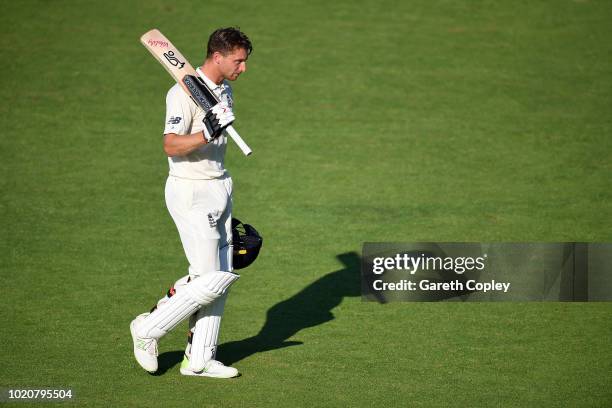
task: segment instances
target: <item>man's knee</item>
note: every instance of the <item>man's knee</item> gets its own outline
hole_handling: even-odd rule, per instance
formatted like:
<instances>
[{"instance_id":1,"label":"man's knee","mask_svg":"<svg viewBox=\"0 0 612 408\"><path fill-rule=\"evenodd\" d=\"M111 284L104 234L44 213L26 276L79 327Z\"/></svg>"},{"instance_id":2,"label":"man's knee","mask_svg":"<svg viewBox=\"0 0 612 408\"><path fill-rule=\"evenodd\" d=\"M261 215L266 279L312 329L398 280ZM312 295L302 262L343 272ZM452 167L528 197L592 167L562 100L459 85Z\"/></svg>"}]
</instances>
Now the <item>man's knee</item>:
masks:
<instances>
[{"instance_id":1,"label":"man's knee","mask_svg":"<svg viewBox=\"0 0 612 408\"><path fill-rule=\"evenodd\" d=\"M221 271L207 273L193 280L187 285L183 289L191 299L200 305L206 305L212 302L225 293L230 286L240 277L238 275L231 272Z\"/></svg>"}]
</instances>

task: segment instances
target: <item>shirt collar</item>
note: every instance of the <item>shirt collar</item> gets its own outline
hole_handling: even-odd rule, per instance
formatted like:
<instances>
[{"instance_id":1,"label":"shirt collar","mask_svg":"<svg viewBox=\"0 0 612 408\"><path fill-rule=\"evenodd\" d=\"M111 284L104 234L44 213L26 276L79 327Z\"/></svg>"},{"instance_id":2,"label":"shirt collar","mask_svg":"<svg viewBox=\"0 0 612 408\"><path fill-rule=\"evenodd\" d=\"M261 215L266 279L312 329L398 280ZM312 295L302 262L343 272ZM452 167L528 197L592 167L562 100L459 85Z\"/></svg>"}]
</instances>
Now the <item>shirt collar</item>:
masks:
<instances>
[{"instance_id":1,"label":"shirt collar","mask_svg":"<svg viewBox=\"0 0 612 408\"><path fill-rule=\"evenodd\" d=\"M197 74L203 79L205 83L211 90L216 91L221 91L225 90L225 83L223 82L219 85L216 84L211 80L203 73L199 67L196 70Z\"/></svg>"}]
</instances>

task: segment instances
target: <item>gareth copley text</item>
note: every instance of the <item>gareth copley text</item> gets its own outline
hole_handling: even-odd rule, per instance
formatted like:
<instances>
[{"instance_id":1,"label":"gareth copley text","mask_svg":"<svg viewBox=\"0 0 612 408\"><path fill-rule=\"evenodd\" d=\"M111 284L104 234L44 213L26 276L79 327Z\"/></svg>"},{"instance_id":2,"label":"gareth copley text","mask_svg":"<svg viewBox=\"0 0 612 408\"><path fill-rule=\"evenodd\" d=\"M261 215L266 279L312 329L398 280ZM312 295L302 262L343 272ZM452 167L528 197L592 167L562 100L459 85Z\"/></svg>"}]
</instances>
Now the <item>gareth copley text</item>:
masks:
<instances>
[{"instance_id":1,"label":"gareth copley text","mask_svg":"<svg viewBox=\"0 0 612 408\"><path fill-rule=\"evenodd\" d=\"M511 284L507 282L498 282L494 280L487 282L479 282L475 280L468 280L464 282L459 281L441 282L433 282L425 279L417 282L403 279L397 282L385 282L381 280L375 280L372 284L373 289L377 291L413 291L417 290L426 291L476 291L480 292L501 291L507 293Z\"/></svg>"},{"instance_id":2,"label":"gareth copley text","mask_svg":"<svg viewBox=\"0 0 612 408\"><path fill-rule=\"evenodd\" d=\"M407 270L411 275L415 274L417 270L432 271L440 270L453 271L458 274L462 274L466 271L476 270L480 271L485 268L486 253L483 257L450 257L428 256L421 254L414 256L407 254L398 254L393 257L377 257L373 258L372 267L373 274L381 274L388 270Z\"/></svg>"}]
</instances>

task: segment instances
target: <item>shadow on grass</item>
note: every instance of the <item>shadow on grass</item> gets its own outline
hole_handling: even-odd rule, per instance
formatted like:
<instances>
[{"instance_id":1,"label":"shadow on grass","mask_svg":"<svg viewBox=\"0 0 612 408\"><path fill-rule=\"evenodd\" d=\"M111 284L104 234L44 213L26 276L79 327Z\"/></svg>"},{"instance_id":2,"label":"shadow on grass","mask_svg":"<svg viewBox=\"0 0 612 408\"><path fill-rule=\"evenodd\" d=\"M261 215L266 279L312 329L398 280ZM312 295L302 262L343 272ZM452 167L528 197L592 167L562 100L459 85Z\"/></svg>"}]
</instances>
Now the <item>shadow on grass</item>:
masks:
<instances>
[{"instance_id":1,"label":"shadow on grass","mask_svg":"<svg viewBox=\"0 0 612 408\"><path fill-rule=\"evenodd\" d=\"M227 365L231 365L256 353L304 344L298 341L286 341L302 329L319 325L334 319L331 310L340 304L344 297L355 296L360 296L360 257L355 251L337 255L337 259L341 261L344 267L339 270L331 272L312 283L293 296L272 306L268 311L265 324L256 335L242 340L225 343L219 346L218 355L220 361ZM159 370L153 375L160 376L181 362L183 357L183 351L172 351L160 354L158 358Z\"/></svg>"},{"instance_id":2,"label":"shadow on grass","mask_svg":"<svg viewBox=\"0 0 612 408\"><path fill-rule=\"evenodd\" d=\"M219 359L227 365L233 364L256 353L302 344L302 342L287 340L301 330L310 327L317 326L334 319L331 310L340 304L344 297L355 296L360 296L360 257L355 251L336 255L345 267L327 274L309 285L293 296L272 306L268 311L266 322L259 332L254 336L220 345L218 351Z\"/></svg>"},{"instance_id":3,"label":"shadow on grass","mask_svg":"<svg viewBox=\"0 0 612 408\"><path fill-rule=\"evenodd\" d=\"M155 373L151 374L155 376L160 376L164 374L169 370L178 364L180 364L183 358L184 351L173 351L161 353L158 357L158 369Z\"/></svg>"}]
</instances>

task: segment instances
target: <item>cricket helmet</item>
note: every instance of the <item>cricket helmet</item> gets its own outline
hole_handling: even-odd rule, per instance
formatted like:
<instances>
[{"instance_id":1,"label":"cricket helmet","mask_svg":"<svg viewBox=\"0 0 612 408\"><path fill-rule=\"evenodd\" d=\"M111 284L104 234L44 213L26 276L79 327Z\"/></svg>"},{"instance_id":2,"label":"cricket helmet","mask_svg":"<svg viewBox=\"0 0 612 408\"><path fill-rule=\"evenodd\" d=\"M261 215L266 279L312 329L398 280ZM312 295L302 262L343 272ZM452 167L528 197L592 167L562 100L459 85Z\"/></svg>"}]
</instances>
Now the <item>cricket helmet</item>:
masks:
<instances>
[{"instance_id":1,"label":"cricket helmet","mask_svg":"<svg viewBox=\"0 0 612 408\"><path fill-rule=\"evenodd\" d=\"M232 218L232 225L233 261L233 269L240 269L248 267L257 258L263 242L262 237L254 227L248 224L244 224L239 220L235 218Z\"/></svg>"}]
</instances>

